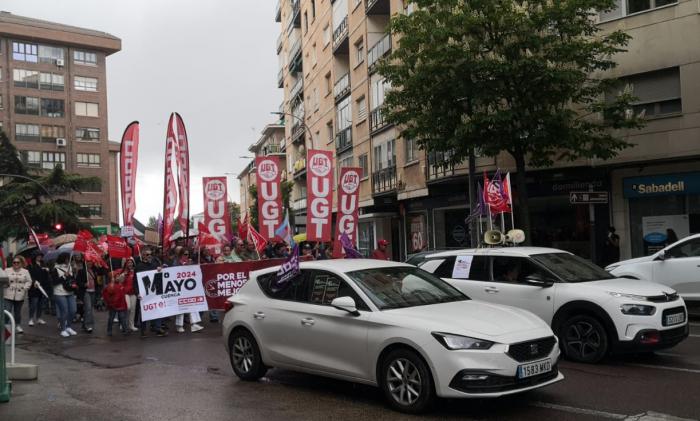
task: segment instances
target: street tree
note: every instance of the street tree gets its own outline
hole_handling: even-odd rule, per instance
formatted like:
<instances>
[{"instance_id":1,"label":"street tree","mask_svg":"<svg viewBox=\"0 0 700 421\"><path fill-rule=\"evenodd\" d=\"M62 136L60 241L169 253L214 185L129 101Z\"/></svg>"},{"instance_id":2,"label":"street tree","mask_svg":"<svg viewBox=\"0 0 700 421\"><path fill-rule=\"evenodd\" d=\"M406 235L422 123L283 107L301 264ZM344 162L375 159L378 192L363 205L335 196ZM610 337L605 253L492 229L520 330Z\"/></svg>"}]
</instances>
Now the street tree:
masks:
<instances>
[{"instance_id":1,"label":"street tree","mask_svg":"<svg viewBox=\"0 0 700 421\"><path fill-rule=\"evenodd\" d=\"M384 106L388 121L399 125L402 137L417 139L421 148L434 152L444 152L446 159L443 165L452 165L463 161L477 150L480 155L494 157L506 151L513 158L517 173L515 179L516 206L519 226L529 234L530 224L525 172L527 167L547 167L555 161L583 158L609 159L630 145L616 134L616 130L641 127L641 119L630 114L632 98L628 89L621 89L618 81L609 77L607 72L617 66L613 56L624 52L630 37L621 30L603 34L595 22L596 11L612 10L615 0L520 1L512 0L415 0L416 9L413 13L396 15L391 20L390 29L398 40L398 46L379 66L379 71L394 88L388 93Z\"/></svg>"}]
</instances>

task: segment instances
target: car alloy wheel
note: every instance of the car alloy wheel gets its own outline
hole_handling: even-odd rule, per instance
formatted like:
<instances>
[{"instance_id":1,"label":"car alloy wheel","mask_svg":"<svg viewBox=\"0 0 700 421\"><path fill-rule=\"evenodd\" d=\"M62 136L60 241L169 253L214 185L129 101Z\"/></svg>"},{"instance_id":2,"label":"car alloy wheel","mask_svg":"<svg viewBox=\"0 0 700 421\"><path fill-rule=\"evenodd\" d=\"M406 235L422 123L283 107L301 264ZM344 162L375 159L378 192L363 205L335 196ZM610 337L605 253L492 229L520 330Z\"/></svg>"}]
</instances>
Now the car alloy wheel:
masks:
<instances>
[{"instance_id":1,"label":"car alloy wheel","mask_svg":"<svg viewBox=\"0 0 700 421\"><path fill-rule=\"evenodd\" d=\"M589 363L595 363L599 361L606 355L608 346L607 336L604 327L593 317L581 315L573 317L566 322L563 328L563 337L564 351L569 358L575 361Z\"/></svg>"},{"instance_id":2,"label":"car alloy wheel","mask_svg":"<svg viewBox=\"0 0 700 421\"><path fill-rule=\"evenodd\" d=\"M259 347L251 333L246 330L241 329L232 333L229 349L231 363L235 374L242 380L253 381L263 377L267 371L267 367L263 364Z\"/></svg>"},{"instance_id":3,"label":"car alloy wheel","mask_svg":"<svg viewBox=\"0 0 700 421\"><path fill-rule=\"evenodd\" d=\"M383 359L383 363L380 369L381 376L380 383L385 395L391 406L400 411L408 413L419 413L424 411L432 402L434 391L432 378L428 366L421 357L409 349L398 349L391 352Z\"/></svg>"}]
</instances>

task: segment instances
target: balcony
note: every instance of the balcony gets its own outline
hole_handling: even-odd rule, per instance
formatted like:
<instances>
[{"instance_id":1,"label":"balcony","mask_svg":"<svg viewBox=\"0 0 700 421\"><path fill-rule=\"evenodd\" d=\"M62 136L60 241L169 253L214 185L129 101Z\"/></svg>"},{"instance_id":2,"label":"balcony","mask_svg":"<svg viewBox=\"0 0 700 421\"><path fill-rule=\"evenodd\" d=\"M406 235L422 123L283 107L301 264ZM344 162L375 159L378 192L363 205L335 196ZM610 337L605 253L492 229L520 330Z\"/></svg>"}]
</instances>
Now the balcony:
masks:
<instances>
[{"instance_id":1,"label":"balcony","mask_svg":"<svg viewBox=\"0 0 700 421\"><path fill-rule=\"evenodd\" d=\"M337 133L336 134L335 138L336 154L340 154L351 148L352 148L352 132L351 127L349 127Z\"/></svg>"},{"instance_id":2,"label":"balcony","mask_svg":"<svg viewBox=\"0 0 700 421\"><path fill-rule=\"evenodd\" d=\"M300 72L302 69L302 57L301 38L298 38L292 45L289 56L289 71L293 73Z\"/></svg>"},{"instance_id":3,"label":"balcony","mask_svg":"<svg viewBox=\"0 0 700 421\"><path fill-rule=\"evenodd\" d=\"M278 72L278 88L283 88L284 84L284 68L281 68Z\"/></svg>"},{"instance_id":4,"label":"balcony","mask_svg":"<svg viewBox=\"0 0 700 421\"><path fill-rule=\"evenodd\" d=\"M278 0L276 5L275 12L275 22L280 23L281 21L281 0Z\"/></svg>"},{"instance_id":5,"label":"balcony","mask_svg":"<svg viewBox=\"0 0 700 421\"><path fill-rule=\"evenodd\" d=\"M300 28L301 26L300 0L291 0L291 13L290 28L291 26L295 27Z\"/></svg>"},{"instance_id":6,"label":"balcony","mask_svg":"<svg viewBox=\"0 0 700 421\"><path fill-rule=\"evenodd\" d=\"M293 178L296 179L306 175L306 158L301 158L294 162L293 169Z\"/></svg>"},{"instance_id":7,"label":"balcony","mask_svg":"<svg viewBox=\"0 0 700 421\"><path fill-rule=\"evenodd\" d=\"M366 15L370 16L375 15L390 15L390 0L366 0Z\"/></svg>"},{"instance_id":8,"label":"balcony","mask_svg":"<svg viewBox=\"0 0 700 421\"><path fill-rule=\"evenodd\" d=\"M391 35L387 34L378 42L373 46L369 49L367 57L368 70L371 74L376 70L376 66L379 60L390 53L392 49Z\"/></svg>"},{"instance_id":9,"label":"balcony","mask_svg":"<svg viewBox=\"0 0 700 421\"><path fill-rule=\"evenodd\" d=\"M380 131L390 126L390 124L385 120L385 116L381 105L370 112L370 133L374 134L375 133Z\"/></svg>"},{"instance_id":10,"label":"balcony","mask_svg":"<svg viewBox=\"0 0 700 421\"><path fill-rule=\"evenodd\" d=\"M438 152L432 151L428 153L428 162L426 166L426 180L429 182L445 178L468 175L468 165L464 164L455 164L453 158L453 152Z\"/></svg>"},{"instance_id":11,"label":"balcony","mask_svg":"<svg viewBox=\"0 0 700 421\"><path fill-rule=\"evenodd\" d=\"M350 93L350 76L349 72L340 77L341 78L334 84L334 97L336 102L342 99Z\"/></svg>"},{"instance_id":12,"label":"balcony","mask_svg":"<svg viewBox=\"0 0 700 421\"><path fill-rule=\"evenodd\" d=\"M390 193L396 190L397 186L397 182L396 167L392 166L373 172L372 176L373 186L373 194L375 195L379 194Z\"/></svg>"},{"instance_id":13,"label":"balcony","mask_svg":"<svg viewBox=\"0 0 700 421\"><path fill-rule=\"evenodd\" d=\"M303 88L304 84L303 82L303 78L301 74L297 74L297 80L290 92L290 99L294 99L301 94L303 94Z\"/></svg>"},{"instance_id":14,"label":"balcony","mask_svg":"<svg viewBox=\"0 0 700 421\"><path fill-rule=\"evenodd\" d=\"M282 147L278 144L269 144L263 147L263 153L265 156L272 155L277 155L281 154L284 155L284 151Z\"/></svg>"},{"instance_id":15,"label":"balcony","mask_svg":"<svg viewBox=\"0 0 700 421\"><path fill-rule=\"evenodd\" d=\"M306 209L307 207L307 199L306 197L295 200L292 204L292 209L295 211L302 211Z\"/></svg>"},{"instance_id":16,"label":"balcony","mask_svg":"<svg viewBox=\"0 0 700 421\"><path fill-rule=\"evenodd\" d=\"M349 35L348 18L346 15L336 28L334 28L333 37L333 50L334 54L349 54L349 40L348 42Z\"/></svg>"},{"instance_id":17,"label":"balcony","mask_svg":"<svg viewBox=\"0 0 700 421\"><path fill-rule=\"evenodd\" d=\"M283 33L282 34L281 32L277 39L276 46L277 50L276 50L278 55L279 55L282 49L283 45L283 38L284 40Z\"/></svg>"}]
</instances>

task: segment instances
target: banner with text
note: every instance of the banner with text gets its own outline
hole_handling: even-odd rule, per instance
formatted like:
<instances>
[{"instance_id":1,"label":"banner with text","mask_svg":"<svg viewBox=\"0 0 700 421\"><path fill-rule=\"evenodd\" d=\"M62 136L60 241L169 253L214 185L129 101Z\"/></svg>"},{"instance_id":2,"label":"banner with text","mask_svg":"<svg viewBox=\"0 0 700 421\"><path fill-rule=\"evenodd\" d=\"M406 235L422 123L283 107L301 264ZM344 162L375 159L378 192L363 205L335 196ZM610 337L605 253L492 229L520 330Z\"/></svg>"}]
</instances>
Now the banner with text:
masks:
<instances>
[{"instance_id":1,"label":"banner with text","mask_svg":"<svg viewBox=\"0 0 700 421\"><path fill-rule=\"evenodd\" d=\"M331 220L332 190L331 186L333 174L332 152L319 150L309 150L307 154L307 190L308 202L307 215L307 241L331 241Z\"/></svg>"},{"instance_id":2,"label":"banner with text","mask_svg":"<svg viewBox=\"0 0 700 421\"><path fill-rule=\"evenodd\" d=\"M338 189L338 211L335 230L335 238L338 242L343 233L345 232L354 246L357 242L357 237L359 201L359 186L362 168L341 168Z\"/></svg>"},{"instance_id":3,"label":"banner with text","mask_svg":"<svg viewBox=\"0 0 700 421\"><path fill-rule=\"evenodd\" d=\"M186 313L207 311L208 307L202 281L202 271L199 265L190 265L166 268L159 272L155 271L139 272L137 278L142 297L141 304L142 320L147 321Z\"/></svg>"},{"instance_id":4,"label":"banner with text","mask_svg":"<svg viewBox=\"0 0 700 421\"><path fill-rule=\"evenodd\" d=\"M280 225L282 218L282 196L280 183L281 181L281 172L279 158L275 156L261 156L256 158L257 189L258 201L258 222L260 234L267 240L272 240L275 236L275 231Z\"/></svg>"},{"instance_id":5,"label":"banner with text","mask_svg":"<svg viewBox=\"0 0 700 421\"><path fill-rule=\"evenodd\" d=\"M177 205L177 197L178 193L174 175L173 166L176 166L178 161L178 145L175 137L174 122L174 114L171 114L168 126L166 141L164 181L164 204L162 238L163 251L169 250L171 243L171 237L174 231L175 214Z\"/></svg>"},{"instance_id":6,"label":"banner with text","mask_svg":"<svg viewBox=\"0 0 700 421\"><path fill-rule=\"evenodd\" d=\"M123 215L123 226L132 226L134 213L136 208L135 192L139 142L139 123L136 120L127 126L123 135L120 150L120 178L121 196Z\"/></svg>"},{"instance_id":7,"label":"banner with text","mask_svg":"<svg viewBox=\"0 0 700 421\"><path fill-rule=\"evenodd\" d=\"M222 263L201 265L202 278L208 306L210 310L224 310L224 304L228 298L238 293L238 292L248 280L250 272L256 270L279 265L283 262L283 259L270 259L272 260L253 261L234 263Z\"/></svg>"},{"instance_id":8,"label":"banner with text","mask_svg":"<svg viewBox=\"0 0 700 421\"><path fill-rule=\"evenodd\" d=\"M230 241L232 235L231 228L231 223L227 203L227 182L226 177L203 177L204 214L204 223L209 233L221 241Z\"/></svg>"}]
</instances>

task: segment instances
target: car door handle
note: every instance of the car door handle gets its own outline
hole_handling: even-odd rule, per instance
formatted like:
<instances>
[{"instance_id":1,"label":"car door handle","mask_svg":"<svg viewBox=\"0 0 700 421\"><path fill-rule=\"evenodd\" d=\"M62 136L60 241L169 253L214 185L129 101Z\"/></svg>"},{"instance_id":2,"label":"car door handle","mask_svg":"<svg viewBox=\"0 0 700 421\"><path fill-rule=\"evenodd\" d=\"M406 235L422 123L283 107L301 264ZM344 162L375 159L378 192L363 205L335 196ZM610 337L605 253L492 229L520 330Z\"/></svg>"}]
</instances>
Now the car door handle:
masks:
<instances>
[{"instance_id":1,"label":"car door handle","mask_svg":"<svg viewBox=\"0 0 700 421\"><path fill-rule=\"evenodd\" d=\"M253 318L259 320L261 320L265 318L265 314L264 313L259 311L259 312L254 313Z\"/></svg>"},{"instance_id":2,"label":"car door handle","mask_svg":"<svg viewBox=\"0 0 700 421\"><path fill-rule=\"evenodd\" d=\"M312 326L315 324L315 320L311 318L306 318L301 320L301 324L304 326Z\"/></svg>"},{"instance_id":3,"label":"car door handle","mask_svg":"<svg viewBox=\"0 0 700 421\"><path fill-rule=\"evenodd\" d=\"M485 292L490 294L494 294L499 292L498 288L494 287L488 287L484 289Z\"/></svg>"}]
</instances>

